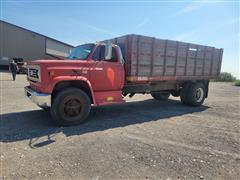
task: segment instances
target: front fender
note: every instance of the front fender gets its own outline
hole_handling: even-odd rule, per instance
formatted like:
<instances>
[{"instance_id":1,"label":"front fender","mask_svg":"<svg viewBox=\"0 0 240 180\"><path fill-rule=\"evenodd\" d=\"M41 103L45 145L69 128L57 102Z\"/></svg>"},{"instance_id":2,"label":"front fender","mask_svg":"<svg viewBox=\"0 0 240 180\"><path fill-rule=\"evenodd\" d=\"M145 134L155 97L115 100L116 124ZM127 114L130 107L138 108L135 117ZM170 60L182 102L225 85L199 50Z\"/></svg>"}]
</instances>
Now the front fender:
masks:
<instances>
[{"instance_id":1,"label":"front fender","mask_svg":"<svg viewBox=\"0 0 240 180\"><path fill-rule=\"evenodd\" d=\"M59 77L54 77L51 82L51 91L52 93L54 88L58 83L62 82L71 81L83 81L88 84L92 97L92 99L95 106L96 102L94 92L92 86L90 82L86 77L80 76L57 76Z\"/></svg>"}]
</instances>

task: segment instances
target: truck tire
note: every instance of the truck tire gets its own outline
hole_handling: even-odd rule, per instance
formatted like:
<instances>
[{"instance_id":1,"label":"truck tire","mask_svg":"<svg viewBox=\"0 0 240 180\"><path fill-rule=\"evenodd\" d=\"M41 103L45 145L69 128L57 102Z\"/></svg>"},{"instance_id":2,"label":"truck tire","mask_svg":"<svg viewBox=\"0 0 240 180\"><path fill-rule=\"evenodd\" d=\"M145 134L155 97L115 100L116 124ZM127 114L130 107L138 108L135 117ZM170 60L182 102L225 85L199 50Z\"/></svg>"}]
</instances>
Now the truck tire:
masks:
<instances>
[{"instance_id":1,"label":"truck tire","mask_svg":"<svg viewBox=\"0 0 240 180\"><path fill-rule=\"evenodd\" d=\"M169 98L170 94L169 92L151 92L151 95L154 99L159 100L167 100Z\"/></svg>"},{"instance_id":2,"label":"truck tire","mask_svg":"<svg viewBox=\"0 0 240 180\"><path fill-rule=\"evenodd\" d=\"M51 113L53 120L54 120L59 124L65 126L69 126L84 123L90 112L91 108L91 103L88 95L83 91L77 88L69 88L67 89L59 92L54 98L51 109Z\"/></svg>"},{"instance_id":3,"label":"truck tire","mask_svg":"<svg viewBox=\"0 0 240 180\"><path fill-rule=\"evenodd\" d=\"M202 105L205 99L206 93L206 88L204 84L202 83L192 83L189 88L187 93L187 97L188 105L193 106L198 106Z\"/></svg>"},{"instance_id":4,"label":"truck tire","mask_svg":"<svg viewBox=\"0 0 240 180\"><path fill-rule=\"evenodd\" d=\"M180 97L182 104L187 105L189 105L187 97L187 95L190 84L189 83L184 85L183 85L182 89L180 91Z\"/></svg>"}]
</instances>

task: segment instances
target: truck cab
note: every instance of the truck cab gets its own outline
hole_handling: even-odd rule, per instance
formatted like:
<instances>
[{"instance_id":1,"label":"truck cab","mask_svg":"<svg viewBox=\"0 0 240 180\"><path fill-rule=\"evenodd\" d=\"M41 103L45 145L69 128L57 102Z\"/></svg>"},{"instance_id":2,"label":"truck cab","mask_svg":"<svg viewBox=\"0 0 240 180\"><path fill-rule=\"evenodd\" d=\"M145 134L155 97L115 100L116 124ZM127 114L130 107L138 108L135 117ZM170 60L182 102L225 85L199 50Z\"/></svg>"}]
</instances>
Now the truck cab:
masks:
<instances>
[{"instance_id":1,"label":"truck cab","mask_svg":"<svg viewBox=\"0 0 240 180\"><path fill-rule=\"evenodd\" d=\"M77 124L83 122L88 115L92 106L104 105L109 104L125 102L122 98L122 89L124 85L125 78L124 65L124 61L122 56L121 49L117 45L109 43L92 43L88 44L85 44L78 46L72 50L69 56L64 60L39 60L33 61L28 64L28 72L27 78L31 85L25 87L25 94L35 103L43 109L51 108L51 113L54 120L63 125L68 125Z\"/></svg>"}]
</instances>

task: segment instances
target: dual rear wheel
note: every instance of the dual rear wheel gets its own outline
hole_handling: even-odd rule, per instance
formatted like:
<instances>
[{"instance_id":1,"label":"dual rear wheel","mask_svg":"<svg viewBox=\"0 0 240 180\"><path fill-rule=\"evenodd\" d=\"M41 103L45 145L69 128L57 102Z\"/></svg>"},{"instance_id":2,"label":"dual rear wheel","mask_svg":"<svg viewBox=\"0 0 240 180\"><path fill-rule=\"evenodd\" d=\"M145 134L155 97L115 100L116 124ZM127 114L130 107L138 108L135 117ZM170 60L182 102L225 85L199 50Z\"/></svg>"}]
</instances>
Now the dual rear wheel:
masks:
<instances>
[{"instance_id":1,"label":"dual rear wheel","mask_svg":"<svg viewBox=\"0 0 240 180\"><path fill-rule=\"evenodd\" d=\"M189 83L184 85L180 91L180 94L176 92L173 92L172 95L175 96L175 97L180 95L181 102L186 105L193 106L198 106L202 105L205 99L206 95L206 86L202 83ZM170 94L170 92L152 92L151 94L154 99L159 100L166 100L169 98Z\"/></svg>"},{"instance_id":2,"label":"dual rear wheel","mask_svg":"<svg viewBox=\"0 0 240 180\"><path fill-rule=\"evenodd\" d=\"M206 95L206 86L202 83L192 83L184 85L180 92L180 94L181 102L186 105L194 106L198 106L202 105L205 99Z\"/></svg>"}]
</instances>

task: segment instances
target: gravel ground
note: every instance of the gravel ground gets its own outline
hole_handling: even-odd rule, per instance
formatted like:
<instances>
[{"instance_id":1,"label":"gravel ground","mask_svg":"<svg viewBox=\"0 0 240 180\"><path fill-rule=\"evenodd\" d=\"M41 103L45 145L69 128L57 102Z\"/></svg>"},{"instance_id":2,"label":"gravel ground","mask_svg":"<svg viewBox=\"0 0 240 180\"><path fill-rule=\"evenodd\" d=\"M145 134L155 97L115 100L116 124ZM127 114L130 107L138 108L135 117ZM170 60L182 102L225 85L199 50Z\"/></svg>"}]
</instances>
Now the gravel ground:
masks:
<instances>
[{"instance_id":1,"label":"gravel ground","mask_svg":"<svg viewBox=\"0 0 240 180\"><path fill-rule=\"evenodd\" d=\"M240 142L239 125L240 88L228 83L211 83L209 97L201 107L195 108L184 106L180 103L179 98L171 98L166 102L159 102L153 99L148 95L136 95L131 99L127 99L128 103L118 105L93 108L88 122L83 125L72 127L57 127L51 120L49 112L40 109L23 96L23 87L28 84L24 75L19 75L14 83L9 73L1 73L1 85L0 154L1 167L0 172L0 179L129 179L239 179L240 175Z\"/></svg>"}]
</instances>

